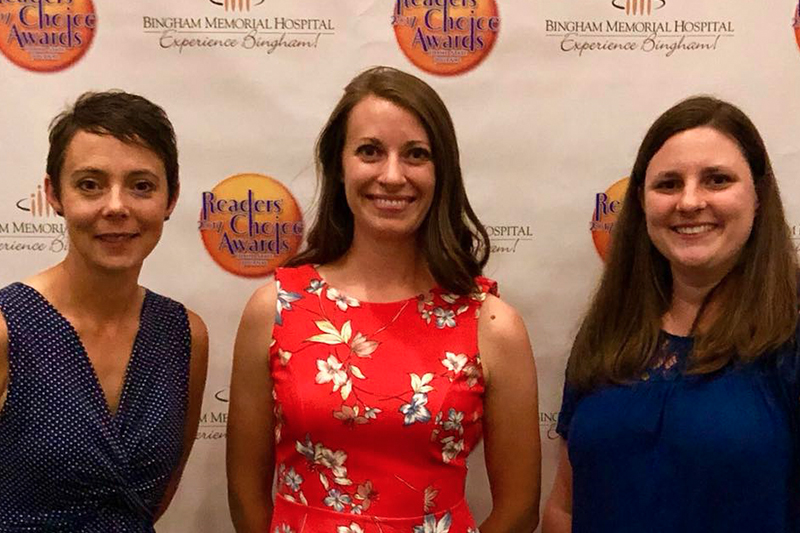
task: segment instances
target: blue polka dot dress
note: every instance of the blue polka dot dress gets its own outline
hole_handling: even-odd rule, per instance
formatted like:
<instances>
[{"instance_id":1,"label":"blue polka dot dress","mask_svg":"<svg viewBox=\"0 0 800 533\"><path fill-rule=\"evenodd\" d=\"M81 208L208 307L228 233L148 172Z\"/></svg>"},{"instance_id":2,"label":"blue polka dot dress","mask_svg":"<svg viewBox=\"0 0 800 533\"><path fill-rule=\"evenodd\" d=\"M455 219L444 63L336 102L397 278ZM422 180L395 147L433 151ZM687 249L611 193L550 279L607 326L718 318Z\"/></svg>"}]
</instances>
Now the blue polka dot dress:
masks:
<instances>
[{"instance_id":1,"label":"blue polka dot dress","mask_svg":"<svg viewBox=\"0 0 800 533\"><path fill-rule=\"evenodd\" d=\"M0 290L0 309L7 324L9 341L9 378L6 400L0 412L0 532L67 532L72 533L153 532L153 519L181 455L187 400L191 337L186 309L178 303L147 290L140 318L140 322L116 414L111 413L89 358L74 328L40 293L28 286L17 282Z\"/></svg>"}]
</instances>

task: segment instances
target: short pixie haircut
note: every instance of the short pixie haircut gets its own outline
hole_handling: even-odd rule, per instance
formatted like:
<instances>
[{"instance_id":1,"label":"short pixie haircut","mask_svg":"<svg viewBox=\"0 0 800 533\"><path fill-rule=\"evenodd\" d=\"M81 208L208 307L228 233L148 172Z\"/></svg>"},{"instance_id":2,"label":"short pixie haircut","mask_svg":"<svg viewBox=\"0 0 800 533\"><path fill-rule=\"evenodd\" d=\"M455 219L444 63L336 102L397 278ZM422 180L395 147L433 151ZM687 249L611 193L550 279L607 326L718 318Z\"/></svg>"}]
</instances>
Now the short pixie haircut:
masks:
<instances>
[{"instance_id":1,"label":"short pixie haircut","mask_svg":"<svg viewBox=\"0 0 800 533\"><path fill-rule=\"evenodd\" d=\"M74 105L54 118L50 125L49 150L46 170L52 184L56 197L60 197L61 188L60 175L66 156L67 149L74 135L80 131L102 135L109 135L125 143L139 144L153 151L161 160L165 168L168 188L168 202L172 203L177 196L179 179L178 153L174 129L164 110L144 97L118 90L102 92L87 92L78 97Z\"/></svg>"}]
</instances>

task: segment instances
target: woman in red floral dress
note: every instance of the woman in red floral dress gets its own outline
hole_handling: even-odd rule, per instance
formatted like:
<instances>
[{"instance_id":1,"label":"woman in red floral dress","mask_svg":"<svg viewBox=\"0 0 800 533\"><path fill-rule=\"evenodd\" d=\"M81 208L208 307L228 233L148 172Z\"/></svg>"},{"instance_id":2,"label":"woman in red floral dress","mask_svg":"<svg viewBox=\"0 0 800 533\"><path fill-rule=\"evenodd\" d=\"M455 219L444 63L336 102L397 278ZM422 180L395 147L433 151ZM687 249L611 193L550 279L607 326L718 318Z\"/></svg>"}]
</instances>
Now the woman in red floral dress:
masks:
<instances>
[{"instance_id":1,"label":"woman in red floral dress","mask_svg":"<svg viewBox=\"0 0 800 533\"><path fill-rule=\"evenodd\" d=\"M229 498L236 531L282 533L471 533L479 530L463 498L467 456L483 437L493 503L491 515L479 526L482 533L532 532L538 521L540 466L536 373L527 333L519 314L496 297L496 284L480 275L488 258L489 238L468 203L464 189L454 128L446 108L434 90L414 76L386 67L376 67L352 79L319 138L317 156L323 182L319 211L306 247L289 268L278 269L274 281L255 292L244 312L236 341L228 429ZM278 493L272 502L273 479Z\"/></svg>"}]
</instances>

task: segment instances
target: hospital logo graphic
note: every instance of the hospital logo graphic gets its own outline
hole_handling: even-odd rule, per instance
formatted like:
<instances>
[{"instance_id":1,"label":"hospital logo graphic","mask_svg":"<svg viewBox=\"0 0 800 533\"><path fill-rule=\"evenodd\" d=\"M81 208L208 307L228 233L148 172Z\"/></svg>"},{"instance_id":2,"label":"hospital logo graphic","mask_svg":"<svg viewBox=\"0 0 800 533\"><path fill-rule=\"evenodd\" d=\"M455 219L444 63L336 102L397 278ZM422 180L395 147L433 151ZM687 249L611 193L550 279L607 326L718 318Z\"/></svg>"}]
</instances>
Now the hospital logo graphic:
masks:
<instances>
[{"instance_id":1,"label":"hospital logo graphic","mask_svg":"<svg viewBox=\"0 0 800 533\"><path fill-rule=\"evenodd\" d=\"M26 255L30 255L38 253L53 253L60 254L66 252L69 246L66 225L48 204L40 185L37 191L16 201L10 200L16 207L18 215L8 219L0 218L0 258L7 253L16 253Z\"/></svg>"},{"instance_id":2,"label":"hospital logo graphic","mask_svg":"<svg viewBox=\"0 0 800 533\"><path fill-rule=\"evenodd\" d=\"M578 57L592 57L602 54L618 54L622 56L630 56L636 53L654 54L668 58L689 54L702 54L715 52L736 36L733 19L716 18L710 19L697 19L684 16L681 11L670 8L669 18L659 15L667 4L667 0L607 0L610 6L608 16L601 18L585 18L576 16L559 19L544 18L544 35L563 52Z\"/></svg>"},{"instance_id":3,"label":"hospital logo graphic","mask_svg":"<svg viewBox=\"0 0 800 533\"><path fill-rule=\"evenodd\" d=\"M42 0L16 1L0 0L0 52L13 63L22 68L38 72L53 72L62 70L74 64L85 54L91 44L96 30L97 20L92 0Z\"/></svg>"},{"instance_id":4,"label":"hospital logo graphic","mask_svg":"<svg viewBox=\"0 0 800 533\"><path fill-rule=\"evenodd\" d=\"M306 16L285 16L268 12L265 0L209 0L205 7L213 6L220 7L215 16L209 16L204 12L187 13L182 16L167 16L148 14L140 17L143 32L152 36L159 48L179 55L191 53L213 53L212 48L223 53L262 53L267 56L283 53L296 54L315 53L324 41L336 35L336 28L333 19L322 16L318 13L310 13ZM251 9L259 15L250 14Z\"/></svg>"},{"instance_id":5,"label":"hospital logo graphic","mask_svg":"<svg viewBox=\"0 0 800 533\"><path fill-rule=\"evenodd\" d=\"M623 205L623 201L628 187L629 178L626 177L614 183L604 192L595 194L595 204L590 227L593 242L599 256L605 261L611 244L612 231Z\"/></svg>"},{"instance_id":6,"label":"hospital logo graphic","mask_svg":"<svg viewBox=\"0 0 800 533\"><path fill-rule=\"evenodd\" d=\"M225 179L210 191L202 192L202 205L198 227L207 252L220 267L235 275L254 278L267 276L293 256L301 244L304 227L301 213L297 203L288 189L280 182L268 176L257 174L238 174Z\"/></svg>"},{"instance_id":7,"label":"hospital logo graphic","mask_svg":"<svg viewBox=\"0 0 800 533\"><path fill-rule=\"evenodd\" d=\"M212 4L224 7L224 10L233 12L237 11L241 12L246 11L250 11L252 7L258 6L264 3L265 0L209 0Z\"/></svg>"},{"instance_id":8,"label":"hospital logo graphic","mask_svg":"<svg viewBox=\"0 0 800 533\"><path fill-rule=\"evenodd\" d=\"M16 203L17 209L27 212L34 218L40 218L53 217L57 216L55 212L48 202L40 185L35 193L31 193L28 197L20 199Z\"/></svg>"},{"instance_id":9,"label":"hospital logo graphic","mask_svg":"<svg viewBox=\"0 0 800 533\"><path fill-rule=\"evenodd\" d=\"M532 241L534 236L530 225L520 221L512 224L504 224L486 225L485 228L490 240L490 252L492 255L499 254L516 254L521 245L526 245Z\"/></svg>"},{"instance_id":10,"label":"hospital logo graphic","mask_svg":"<svg viewBox=\"0 0 800 533\"><path fill-rule=\"evenodd\" d=\"M459 75L473 69L487 57L496 42L500 27L500 18L495 0L447 0L434 2L415 0L395 0L391 20L397 42L401 50L414 65L426 72L438 75Z\"/></svg>"},{"instance_id":11,"label":"hospital logo graphic","mask_svg":"<svg viewBox=\"0 0 800 533\"><path fill-rule=\"evenodd\" d=\"M666 0L612 0L612 6L620 10L624 10L627 15L651 15L656 10L663 8L666 4Z\"/></svg>"}]
</instances>

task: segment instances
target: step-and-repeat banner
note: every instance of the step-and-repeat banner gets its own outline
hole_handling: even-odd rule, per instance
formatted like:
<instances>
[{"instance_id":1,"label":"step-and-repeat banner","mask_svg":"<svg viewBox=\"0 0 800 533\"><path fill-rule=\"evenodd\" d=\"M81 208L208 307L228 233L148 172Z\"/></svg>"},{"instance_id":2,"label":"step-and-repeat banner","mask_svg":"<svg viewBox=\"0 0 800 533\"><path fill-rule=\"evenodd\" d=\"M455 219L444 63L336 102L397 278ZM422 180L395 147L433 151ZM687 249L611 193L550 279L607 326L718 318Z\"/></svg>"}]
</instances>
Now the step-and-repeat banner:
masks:
<instances>
[{"instance_id":1,"label":"step-and-repeat banner","mask_svg":"<svg viewBox=\"0 0 800 533\"><path fill-rule=\"evenodd\" d=\"M502 296L520 311L530 331L540 376L540 424L543 447L543 497L548 496L555 471L557 440L555 429L567 354L578 323L602 269L602 260L638 146L649 124L668 107L691 94L711 93L742 106L761 130L773 160L790 221L800 238L800 140L798 136L800 101L800 20L796 0L727 3L714 0L247 0L0 0L0 284L5 285L60 261L69 246L63 222L44 202L43 189L49 120L84 91L117 88L144 95L165 108L176 127L180 150L181 196L161 242L142 269L142 284L185 303L205 319L210 332L210 368L198 437L177 496L157 528L161 532L231 532L226 501L224 451L232 347L240 314L250 294L269 278L277 256L297 246L305 223L313 218L316 181L312 152L316 137L347 82L362 69L381 64L399 67L425 79L441 94L453 115L462 151L462 163L469 197L492 239L492 258L485 274L499 281ZM474 513L480 520L492 505L480 448L473 456L467 490Z\"/></svg>"}]
</instances>

